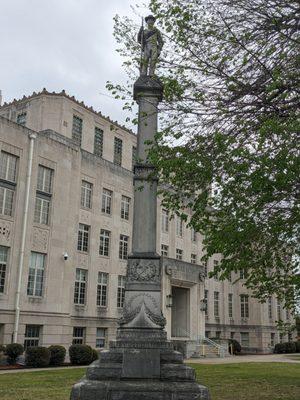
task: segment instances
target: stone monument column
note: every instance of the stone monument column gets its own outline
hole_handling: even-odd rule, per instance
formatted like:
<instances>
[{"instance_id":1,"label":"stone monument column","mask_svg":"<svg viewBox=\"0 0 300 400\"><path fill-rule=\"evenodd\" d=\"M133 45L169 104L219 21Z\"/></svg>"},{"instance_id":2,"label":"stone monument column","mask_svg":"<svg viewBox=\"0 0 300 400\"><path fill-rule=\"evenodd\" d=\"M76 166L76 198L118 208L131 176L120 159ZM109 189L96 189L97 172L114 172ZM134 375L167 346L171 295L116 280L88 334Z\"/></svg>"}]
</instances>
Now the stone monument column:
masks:
<instances>
[{"instance_id":1,"label":"stone monument column","mask_svg":"<svg viewBox=\"0 0 300 400\"><path fill-rule=\"evenodd\" d=\"M150 165L147 156L149 145L148 141L152 141L157 131L158 103L162 100L163 92L163 86L160 80L152 75L142 74L134 84L134 98L139 106L137 163L134 167L134 183L135 191L132 253L128 256L127 274L123 315L119 322L116 340L110 343L110 349L100 353L100 359L91 364L87 369L86 376L78 383L74 385L71 395L71 400L196 400L204 399L209 400L209 393L207 388L196 383L194 370L184 364L182 354L174 351L172 342L167 340L167 335L164 329L166 321L162 313L161 298L161 291L163 269L161 257L156 253L157 180L154 167ZM153 73L156 60L150 60ZM157 34L152 25L149 35ZM155 17L149 16L148 20ZM153 45L153 39L149 44Z\"/></svg>"}]
</instances>

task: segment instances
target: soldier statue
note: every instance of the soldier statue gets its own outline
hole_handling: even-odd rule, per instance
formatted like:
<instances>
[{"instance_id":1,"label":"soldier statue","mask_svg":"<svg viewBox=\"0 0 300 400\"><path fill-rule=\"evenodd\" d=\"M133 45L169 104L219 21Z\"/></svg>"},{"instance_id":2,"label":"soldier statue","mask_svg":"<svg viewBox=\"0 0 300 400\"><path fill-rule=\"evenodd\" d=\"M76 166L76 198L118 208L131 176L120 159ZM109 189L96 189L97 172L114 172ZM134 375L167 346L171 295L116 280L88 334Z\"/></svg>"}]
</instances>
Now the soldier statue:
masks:
<instances>
[{"instance_id":1,"label":"soldier statue","mask_svg":"<svg viewBox=\"0 0 300 400\"><path fill-rule=\"evenodd\" d=\"M138 36L138 41L141 45L142 54L141 59L140 72L141 76L146 76L148 75L153 78L158 58L161 52L163 45L163 41L162 36L158 28L157 29L154 25L156 18L152 15L150 15L145 18L147 24L147 28L144 30L143 25L140 29Z\"/></svg>"}]
</instances>

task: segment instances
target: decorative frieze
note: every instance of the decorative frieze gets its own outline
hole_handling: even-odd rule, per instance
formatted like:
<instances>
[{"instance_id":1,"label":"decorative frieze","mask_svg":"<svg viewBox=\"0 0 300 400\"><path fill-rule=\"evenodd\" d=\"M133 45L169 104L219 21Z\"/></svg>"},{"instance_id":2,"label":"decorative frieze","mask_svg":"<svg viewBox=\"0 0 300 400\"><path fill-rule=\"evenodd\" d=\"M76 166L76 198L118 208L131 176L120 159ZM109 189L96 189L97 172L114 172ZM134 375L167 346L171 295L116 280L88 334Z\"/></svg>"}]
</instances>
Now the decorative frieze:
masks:
<instances>
[{"instance_id":1,"label":"decorative frieze","mask_svg":"<svg viewBox=\"0 0 300 400\"><path fill-rule=\"evenodd\" d=\"M12 223L8 221L5 221L1 220L0 223L0 244L7 246L10 245L11 236L12 232Z\"/></svg>"},{"instance_id":2,"label":"decorative frieze","mask_svg":"<svg viewBox=\"0 0 300 400\"><path fill-rule=\"evenodd\" d=\"M39 252L46 253L47 253L48 247L49 231L45 229L34 227L32 231L32 249Z\"/></svg>"}]
</instances>

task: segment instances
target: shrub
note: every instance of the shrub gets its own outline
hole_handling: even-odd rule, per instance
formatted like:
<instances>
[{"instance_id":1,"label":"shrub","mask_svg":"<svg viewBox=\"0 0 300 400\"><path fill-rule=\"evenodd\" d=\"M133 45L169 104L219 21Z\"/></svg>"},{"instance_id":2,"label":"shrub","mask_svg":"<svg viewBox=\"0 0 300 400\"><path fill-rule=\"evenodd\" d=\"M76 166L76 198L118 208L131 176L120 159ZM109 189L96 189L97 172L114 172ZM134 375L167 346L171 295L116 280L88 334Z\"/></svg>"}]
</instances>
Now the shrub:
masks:
<instances>
[{"instance_id":1,"label":"shrub","mask_svg":"<svg viewBox=\"0 0 300 400\"><path fill-rule=\"evenodd\" d=\"M30 347L26 350L25 357L25 362L27 366L38 367L45 367L49 365L50 361L50 353L49 349L45 347L41 347L37 346L38 347Z\"/></svg>"},{"instance_id":2,"label":"shrub","mask_svg":"<svg viewBox=\"0 0 300 400\"><path fill-rule=\"evenodd\" d=\"M5 349L5 353L7 356L8 357L7 360L9 364L14 364L16 363L16 359L24 352L24 349L22 345L18 343L11 343L13 344L8 344Z\"/></svg>"},{"instance_id":3,"label":"shrub","mask_svg":"<svg viewBox=\"0 0 300 400\"><path fill-rule=\"evenodd\" d=\"M285 352L285 344L283 343L277 343L274 348L274 353L280 354Z\"/></svg>"},{"instance_id":4,"label":"shrub","mask_svg":"<svg viewBox=\"0 0 300 400\"><path fill-rule=\"evenodd\" d=\"M241 346L239 342L237 340L233 339L229 339L228 343L229 345L229 351L231 351L231 346L232 344L232 348L233 354L237 354L241 352Z\"/></svg>"},{"instance_id":5,"label":"shrub","mask_svg":"<svg viewBox=\"0 0 300 400\"><path fill-rule=\"evenodd\" d=\"M0 345L0 354L1 352L5 353L5 346L4 345Z\"/></svg>"},{"instance_id":6,"label":"shrub","mask_svg":"<svg viewBox=\"0 0 300 400\"><path fill-rule=\"evenodd\" d=\"M296 351L296 346L294 342L286 342L285 344L284 342L285 348L285 352L288 353L295 353Z\"/></svg>"},{"instance_id":7,"label":"shrub","mask_svg":"<svg viewBox=\"0 0 300 400\"><path fill-rule=\"evenodd\" d=\"M95 361L99 358L99 354L97 350L96 349L92 349L92 358L91 362Z\"/></svg>"},{"instance_id":8,"label":"shrub","mask_svg":"<svg viewBox=\"0 0 300 400\"><path fill-rule=\"evenodd\" d=\"M298 353L300 353L300 341L296 341L295 344L297 354Z\"/></svg>"},{"instance_id":9,"label":"shrub","mask_svg":"<svg viewBox=\"0 0 300 400\"><path fill-rule=\"evenodd\" d=\"M50 365L59 365L63 364L64 360L65 360L66 350L63 346L55 345L53 345L48 348L48 349L50 352Z\"/></svg>"},{"instance_id":10,"label":"shrub","mask_svg":"<svg viewBox=\"0 0 300 400\"><path fill-rule=\"evenodd\" d=\"M79 344L74 344L76 345L71 345L69 349L69 353L71 364L78 365L87 365L91 363L92 361L93 351L91 347L87 345Z\"/></svg>"}]
</instances>

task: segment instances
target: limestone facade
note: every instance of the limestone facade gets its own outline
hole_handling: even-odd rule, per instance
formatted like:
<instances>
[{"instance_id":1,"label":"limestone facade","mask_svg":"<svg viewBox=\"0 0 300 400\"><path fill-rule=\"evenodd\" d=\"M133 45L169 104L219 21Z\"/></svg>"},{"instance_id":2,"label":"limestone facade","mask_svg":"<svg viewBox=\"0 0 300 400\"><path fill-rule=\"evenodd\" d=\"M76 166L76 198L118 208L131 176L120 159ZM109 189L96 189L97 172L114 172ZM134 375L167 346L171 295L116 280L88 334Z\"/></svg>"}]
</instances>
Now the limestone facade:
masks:
<instances>
[{"instance_id":1,"label":"limestone facade","mask_svg":"<svg viewBox=\"0 0 300 400\"><path fill-rule=\"evenodd\" d=\"M94 347L106 347L115 336L117 322L122 310L126 268L126 254L130 252L132 233L132 212L133 194L132 169L136 137L134 133L62 92L53 94L44 91L0 107L0 343L11 343L13 336L19 270L22 265L20 300L20 320L18 330L18 343L44 345L61 344L67 347L71 344L84 342ZM201 235L192 231L176 219L169 219L158 198L157 227L157 251L164 255L162 303L169 338L181 342L194 341L205 335L211 338L236 338L246 350L269 351L276 342L289 339L280 337L275 325L279 315L285 321L289 316L274 299L264 304L258 303L243 286L243 278L234 283L240 276L232 276L231 282L204 278L201 258L204 254ZM28 171L30 137L35 134L29 195L28 223L25 232L24 262L20 263ZM222 255L215 255L205 268L210 271Z\"/></svg>"}]
</instances>

